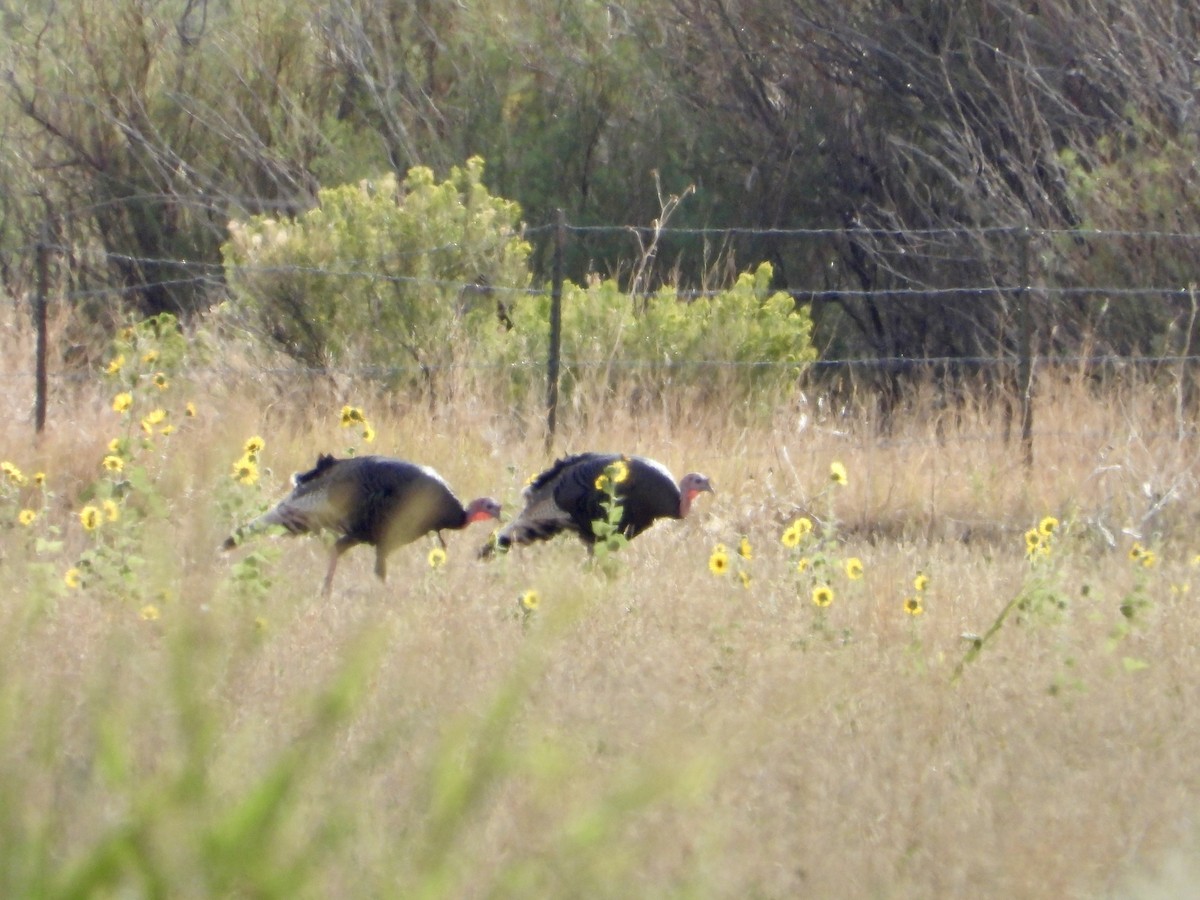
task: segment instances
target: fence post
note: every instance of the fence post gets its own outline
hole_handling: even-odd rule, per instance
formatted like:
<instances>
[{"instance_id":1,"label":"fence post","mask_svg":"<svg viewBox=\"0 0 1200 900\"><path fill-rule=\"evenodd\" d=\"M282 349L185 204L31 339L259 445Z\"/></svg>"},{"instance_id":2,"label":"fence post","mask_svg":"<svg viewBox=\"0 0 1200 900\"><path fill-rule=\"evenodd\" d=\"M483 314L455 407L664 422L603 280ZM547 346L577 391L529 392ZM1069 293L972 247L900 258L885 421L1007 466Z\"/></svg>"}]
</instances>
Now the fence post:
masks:
<instances>
[{"instance_id":1,"label":"fence post","mask_svg":"<svg viewBox=\"0 0 1200 900\"><path fill-rule=\"evenodd\" d=\"M552 263L552 281L550 315L550 330L547 367L547 392L546 396L547 414L546 452L552 451L556 431L561 347L561 308L563 281L563 258L566 236L566 221L564 212L560 207L556 212L554 249Z\"/></svg>"},{"instance_id":2,"label":"fence post","mask_svg":"<svg viewBox=\"0 0 1200 900\"><path fill-rule=\"evenodd\" d=\"M1032 334L1033 330L1030 291L1030 254L1031 233L1029 227L1025 226L1019 231L1019 273L1020 283L1017 290L1019 326L1018 388L1021 400L1021 437L1026 468L1033 468L1033 404L1032 395L1033 385Z\"/></svg>"},{"instance_id":3,"label":"fence post","mask_svg":"<svg viewBox=\"0 0 1200 900\"><path fill-rule=\"evenodd\" d=\"M36 250L37 286L34 307L35 343L35 433L40 436L44 431L46 419L48 386L47 363L47 329L49 276L50 230L48 221L42 223L41 231Z\"/></svg>"}]
</instances>

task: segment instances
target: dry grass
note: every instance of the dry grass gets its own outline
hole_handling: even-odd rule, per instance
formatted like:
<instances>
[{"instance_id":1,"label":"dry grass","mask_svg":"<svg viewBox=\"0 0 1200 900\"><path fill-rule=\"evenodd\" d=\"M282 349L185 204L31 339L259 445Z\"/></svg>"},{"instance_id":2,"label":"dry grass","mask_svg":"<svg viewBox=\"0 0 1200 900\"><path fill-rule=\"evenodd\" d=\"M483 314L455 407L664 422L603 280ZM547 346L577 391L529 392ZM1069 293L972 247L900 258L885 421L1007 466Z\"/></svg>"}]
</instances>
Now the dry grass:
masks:
<instances>
[{"instance_id":1,"label":"dry grass","mask_svg":"<svg viewBox=\"0 0 1200 900\"><path fill-rule=\"evenodd\" d=\"M280 393L276 385L197 375L188 391L201 408L197 421L157 449L150 462L167 509L147 537L145 579L168 592L155 622L118 597L50 587L87 541L72 518L114 428L105 387L86 380L51 411L52 428L41 444L31 442L20 391L9 392L4 452L22 468L50 472L66 548L34 558L20 529L4 527L0 681L0 838L28 869L70 873L125 822L147 822L107 888L153 894L160 878L174 897L238 891L312 896L445 895L659 896L1018 897L1168 896L1200 874L1190 862L1199 787L1200 619L1192 614L1196 460L1191 440L1177 441L1169 391L1041 382L1035 468L1027 473L994 411L918 397L885 437L866 411L834 415L817 402L793 401L757 423L714 405L660 398L632 416L624 400L590 398L566 413L561 449L620 448L709 474L720 492L685 523L662 523L621 553L611 574L587 567L580 546L564 540L483 565L472 558L483 530L451 536L449 566L431 572L422 543L396 552L386 586L375 581L366 549L344 558L332 603L317 598L326 552L317 540L268 540L270 589L260 600L230 588L231 557L214 550L228 528L216 503L246 436L265 435L263 502L285 491L287 474L348 441L335 422L341 402L362 403L379 431L374 449L434 464L464 496L491 492L513 509L525 476L545 463L537 420L462 387L453 409L343 393L334 385ZM255 826L275 836L252 851L284 870L303 859L296 882L213 881L211 844L238 830L228 817L284 760L295 760L278 813ZM834 605L818 612L778 535L800 513L837 526L837 554L864 560L862 582L837 582ZM1031 571L1021 534L1047 513L1071 522L1050 566ZM1008 602L1036 583L1061 602L1017 610L957 678L969 633L983 634ZM751 587L708 573L710 547L747 536L754 547ZM902 610L918 569L933 576L919 619ZM1133 531L1159 554L1153 569L1128 559ZM543 598L535 615L523 617L515 600L531 587ZM849 469L847 488L827 490L831 460ZM329 690L355 657L363 667L344 690ZM1144 600L1131 623L1119 609L1131 595ZM38 883L10 870L7 887Z\"/></svg>"}]
</instances>

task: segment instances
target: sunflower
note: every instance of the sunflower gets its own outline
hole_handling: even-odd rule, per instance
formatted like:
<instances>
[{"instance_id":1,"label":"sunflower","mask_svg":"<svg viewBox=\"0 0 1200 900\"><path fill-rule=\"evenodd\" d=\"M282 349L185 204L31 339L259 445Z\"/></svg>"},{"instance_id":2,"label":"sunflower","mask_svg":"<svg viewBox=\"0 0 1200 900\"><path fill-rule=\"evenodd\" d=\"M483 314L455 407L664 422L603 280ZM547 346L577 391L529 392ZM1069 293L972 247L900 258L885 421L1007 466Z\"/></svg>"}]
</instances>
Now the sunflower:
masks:
<instances>
[{"instance_id":1,"label":"sunflower","mask_svg":"<svg viewBox=\"0 0 1200 900\"><path fill-rule=\"evenodd\" d=\"M784 530L780 538L781 543L787 548L792 549L798 546L802 538L801 533L794 523Z\"/></svg>"},{"instance_id":2,"label":"sunflower","mask_svg":"<svg viewBox=\"0 0 1200 900\"><path fill-rule=\"evenodd\" d=\"M124 467L124 460L119 456L110 454L104 457L102 461L102 465L104 469L112 473L120 473Z\"/></svg>"},{"instance_id":3,"label":"sunflower","mask_svg":"<svg viewBox=\"0 0 1200 900\"><path fill-rule=\"evenodd\" d=\"M1039 551L1046 537L1040 533L1035 527L1025 532L1024 536L1027 554L1032 555Z\"/></svg>"},{"instance_id":4,"label":"sunflower","mask_svg":"<svg viewBox=\"0 0 1200 900\"><path fill-rule=\"evenodd\" d=\"M1052 516L1045 516L1040 521L1037 527L1038 532L1045 538L1052 536L1059 527L1060 523L1058 519Z\"/></svg>"},{"instance_id":5,"label":"sunflower","mask_svg":"<svg viewBox=\"0 0 1200 900\"><path fill-rule=\"evenodd\" d=\"M1128 557L1131 561L1136 562L1140 560L1143 555L1147 552L1146 548L1139 542L1135 541L1129 550Z\"/></svg>"},{"instance_id":6,"label":"sunflower","mask_svg":"<svg viewBox=\"0 0 1200 900\"><path fill-rule=\"evenodd\" d=\"M185 404L185 417L192 418L196 417L197 412L196 407L194 402L190 401Z\"/></svg>"},{"instance_id":7,"label":"sunflower","mask_svg":"<svg viewBox=\"0 0 1200 900\"><path fill-rule=\"evenodd\" d=\"M362 436L365 442L370 443L374 441L376 434L375 429L368 423L364 422L363 425Z\"/></svg>"},{"instance_id":8,"label":"sunflower","mask_svg":"<svg viewBox=\"0 0 1200 900\"><path fill-rule=\"evenodd\" d=\"M811 559L807 557L801 557L798 561L796 567L798 573L803 573L809 570L812 565Z\"/></svg>"},{"instance_id":9,"label":"sunflower","mask_svg":"<svg viewBox=\"0 0 1200 900\"><path fill-rule=\"evenodd\" d=\"M119 354L109 362L106 368L106 374L113 375L119 373L124 366L126 361L123 354Z\"/></svg>"},{"instance_id":10,"label":"sunflower","mask_svg":"<svg viewBox=\"0 0 1200 900\"><path fill-rule=\"evenodd\" d=\"M82 580L82 574L77 567L70 567L64 574L63 580L66 586L70 589L77 589L81 586Z\"/></svg>"},{"instance_id":11,"label":"sunflower","mask_svg":"<svg viewBox=\"0 0 1200 900\"><path fill-rule=\"evenodd\" d=\"M833 590L827 585L823 584L819 584L814 587L812 594L812 600L815 605L822 608L830 606L834 598Z\"/></svg>"},{"instance_id":12,"label":"sunflower","mask_svg":"<svg viewBox=\"0 0 1200 900\"><path fill-rule=\"evenodd\" d=\"M738 555L747 560L753 560L752 547L747 537L742 537L739 543L738 550L737 549Z\"/></svg>"},{"instance_id":13,"label":"sunflower","mask_svg":"<svg viewBox=\"0 0 1200 900\"><path fill-rule=\"evenodd\" d=\"M143 364L150 365L156 362L159 358L159 351L152 349L148 350L142 355L141 360Z\"/></svg>"},{"instance_id":14,"label":"sunflower","mask_svg":"<svg viewBox=\"0 0 1200 900\"><path fill-rule=\"evenodd\" d=\"M919 593L926 591L930 583L930 578L925 572L918 572L913 581L913 589Z\"/></svg>"},{"instance_id":15,"label":"sunflower","mask_svg":"<svg viewBox=\"0 0 1200 900\"><path fill-rule=\"evenodd\" d=\"M256 483L259 477L259 470L256 462L248 457L243 457L237 461L233 465L232 477L242 484L248 485L252 485Z\"/></svg>"},{"instance_id":16,"label":"sunflower","mask_svg":"<svg viewBox=\"0 0 1200 900\"><path fill-rule=\"evenodd\" d=\"M540 596L537 590L529 589L522 593L518 600L518 604L525 612L534 612L540 606Z\"/></svg>"},{"instance_id":17,"label":"sunflower","mask_svg":"<svg viewBox=\"0 0 1200 900\"><path fill-rule=\"evenodd\" d=\"M710 572L717 576L724 576L729 570L730 565L728 553L723 545L717 545L713 550L708 561L708 565Z\"/></svg>"},{"instance_id":18,"label":"sunflower","mask_svg":"<svg viewBox=\"0 0 1200 900\"><path fill-rule=\"evenodd\" d=\"M844 465L841 462L835 461L830 464L830 480L835 484L842 486L846 486L848 482L847 472Z\"/></svg>"},{"instance_id":19,"label":"sunflower","mask_svg":"<svg viewBox=\"0 0 1200 900\"><path fill-rule=\"evenodd\" d=\"M17 519L20 525L28 528L37 519L37 511L26 508L19 511Z\"/></svg>"},{"instance_id":20,"label":"sunflower","mask_svg":"<svg viewBox=\"0 0 1200 900\"><path fill-rule=\"evenodd\" d=\"M169 381L163 372L158 372L153 376L152 383L161 391L165 391L169 386Z\"/></svg>"},{"instance_id":21,"label":"sunflower","mask_svg":"<svg viewBox=\"0 0 1200 900\"><path fill-rule=\"evenodd\" d=\"M34 474L33 478L35 485L41 487L45 485L46 479L47 477L45 473L39 471Z\"/></svg>"},{"instance_id":22,"label":"sunflower","mask_svg":"<svg viewBox=\"0 0 1200 900\"><path fill-rule=\"evenodd\" d=\"M255 435L248 439L245 443L243 449L246 456L252 458L256 457L265 447L265 442L262 437Z\"/></svg>"},{"instance_id":23,"label":"sunflower","mask_svg":"<svg viewBox=\"0 0 1200 900\"><path fill-rule=\"evenodd\" d=\"M157 606L151 604L147 604L140 609L139 616L143 621L154 621L160 619L160 612Z\"/></svg>"},{"instance_id":24,"label":"sunflower","mask_svg":"<svg viewBox=\"0 0 1200 900\"><path fill-rule=\"evenodd\" d=\"M79 511L79 519L85 530L92 531L99 527L102 521L102 515L100 509L92 505L88 505Z\"/></svg>"},{"instance_id":25,"label":"sunflower","mask_svg":"<svg viewBox=\"0 0 1200 900\"><path fill-rule=\"evenodd\" d=\"M0 462L0 470L11 483L17 486L23 486L26 481L25 477L19 468L14 464L8 461Z\"/></svg>"},{"instance_id":26,"label":"sunflower","mask_svg":"<svg viewBox=\"0 0 1200 900\"><path fill-rule=\"evenodd\" d=\"M436 569L443 567L447 561L447 555L445 550L440 547L432 547L427 556L428 563L431 568Z\"/></svg>"},{"instance_id":27,"label":"sunflower","mask_svg":"<svg viewBox=\"0 0 1200 900\"><path fill-rule=\"evenodd\" d=\"M365 423L365 418L361 409L354 406L344 405L341 411L341 427L348 427L354 423Z\"/></svg>"},{"instance_id":28,"label":"sunflower","mask_svg":"<svg viewBox=\"0 0 1200 900\"><path fill-rule=\"evenodd\" d=\"M629 467L624 459L619 459L610 464L605 470L614 484L620 484L627 480L629 476Z\"/></svg>"},{"instance_id":29,"label":"sunflower","mask_svg":"<svg viewBox=\"0 0 1200 900\"><path fill-rule=\"evenodd\" d=\"M852 580L857 580L862 578L864 573L864 567L860 558L852 557L845 560L844 565L844 570L848 578Z\"/></svg>"},{"instance_id":30,"label":"sunflower","mask_svg":"<svg viewBox=\"0 0 1200 900\"><path fill-rule=\"evenodd\" d=\"M905 612L914 617L922 614L924 610L919 597L911 596L904 601L904 608Z\"/></svg>"},{"instance_id":31,"label":"sunflower","mask_svg":"<svg viewBox=\"0 0 1200 900\"><path fill-rule=\"evenodd\" d=\"M739 570L738 574L742 585L745 589L750 590L752 579L751 574L743 570Z\"/></svg>"},{"instance_id":32,"label":"sunflower","mask_svg":"<svg viewBox=\"0 0 1200 900\"><path fill-rule=\"evenodd\" d=\"M107 499L102 502L102 507L106 521L115 522L120 519L120 507L117 502L112 499Z\"/></svg>"}]
</instances>

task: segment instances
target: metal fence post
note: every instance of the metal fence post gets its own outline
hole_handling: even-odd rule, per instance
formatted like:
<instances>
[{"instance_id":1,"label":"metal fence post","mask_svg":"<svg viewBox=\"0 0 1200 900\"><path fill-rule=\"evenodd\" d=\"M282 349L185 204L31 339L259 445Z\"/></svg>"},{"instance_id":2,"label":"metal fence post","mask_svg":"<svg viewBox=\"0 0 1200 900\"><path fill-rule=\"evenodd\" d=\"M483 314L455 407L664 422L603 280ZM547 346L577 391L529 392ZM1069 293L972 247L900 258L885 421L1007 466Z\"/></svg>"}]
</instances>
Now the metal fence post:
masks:
<instances>
[{"instance_id":1,"label":"metal fence post","mask_svg":"<svg viewBox=\"0 0 1200 900\"><path fill-rule=\"evenodd\" d=\"M566 236L566 221L564 212L560 207L556 212L555 237L552 265L552 281L550 315L550 329L547 368L547 392L546 396L547 416L546 449L548 453L552 450L556 431L559 388L560 356L561 352L561 308L563 281L563 259Z\"/></svg>"},{"instance_id":2,"label":"metal fence post","mask_svg":"<svg viewBox=\"0 0 1200 900\"><path fill-rule=\"evenodd\" d=\"M47 369L47 330L49 275L50 230L48 221L43 223L37 247L37 289L34 303L35 343L35 433L41 436L45 427L47 408L48 378Z\"/></svg>"},{"instance_id":3,"label":"metal fence post","mask_svg":"<svg viewBox=\"0 0 1200 900\"><path fill-rule=\"evenodd\" d=\"M1026 468L1033 467L1033 361L1032 357L1033 331L1030 290L1030 254L1031 233L1029 227L1025 226L1018 233L1020 283L1017 290L1019 325L1018 389L1020 393L1021 411L1021 436Z\"/></svg>"}]
</instances>

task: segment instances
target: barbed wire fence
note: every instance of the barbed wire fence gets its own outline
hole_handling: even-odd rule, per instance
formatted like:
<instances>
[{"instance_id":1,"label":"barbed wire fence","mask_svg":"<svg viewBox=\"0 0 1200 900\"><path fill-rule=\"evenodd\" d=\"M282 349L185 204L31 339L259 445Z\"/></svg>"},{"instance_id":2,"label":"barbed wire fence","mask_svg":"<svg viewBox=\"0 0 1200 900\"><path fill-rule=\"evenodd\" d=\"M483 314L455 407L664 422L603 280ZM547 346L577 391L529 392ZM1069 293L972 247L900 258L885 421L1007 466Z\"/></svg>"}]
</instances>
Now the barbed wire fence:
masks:
<instances>
[{"instance_id":1,"label":"barbed wire fence","mask_svg":"<svg viewBox=\"0 0 1200 900\"><path fill-rule=\"evenodd\" d=\"M823 357L808 365L816 373L872 371L938 371L953 366L999 371L1014 384L1019 401L1019 431L1026 463L1033 463L1034 377L1037 366L1177 366L1181 378L1200 361L1188 340L1185 353L1132 354L1040 353L1031 309L1034 294L1049 300L1190 302L1194 319L1200 275L1200 233L1093 229L1037 229L1022 225L984 228L940 228L888 231L853 228L831 229L678 228L663 226L597 225L570 224L560 209L551 223L525 228L525 236L546 239L551 254L550 279L545 285L523 288L489 285L489 291L520 296L549 296L549 340L544 359L523 361L529 369L545 369L546 447L553 443L558 421L559 385L563 370L586 371L599 363L562 358L561 306L565 276L564 256L572 242L593 237L642 240L663 237L725 242L738 238L795 241L859 239L863 236L921 241L951 248L962 238L1010 238L1017 251L1012 282L870 288L807 286L788 290L800 303L853 298L889 303L936 298L974 302L1003 297L1012 301L1016 333L1012 351L991 355ZM150 269L172 275L143 283L54 290L50 273L52 258L78 260L81 248L56 243L47 224L36 244L10 251L10 255L33 255L35 278L32 307L35 336L33 383L35 430L45 429L50 382L74 376L49 372L48 314L53 304L108 298L123 299L138 291L182 285L205 289L218 296L224 293L224 267L220 262L144 257L87 249L88 254L104 263ZM1035 283L1030 249L1033 240L1111 243L1130 240L1195 248L1196 270L1183 281L1098 285L1057 284L1043 277ZM347 260L334 269L293 266L241 266L244 271L255 273L310 273L328 277L402 283L431 290L471 291L479 286L469 281L390 274L364 261ZM668 360L613 359L602 364L609 369L635 371L641 367L690 369L749 368L795 365L767 360L674 359ZM375 376L403 374L417 364L398 364L385 370L378 366L321 368L320 372ZM460 249L456 243L439 246L397 249L395 258L453 252ZM672 291L682 301L693 301L714 295L724 288L679 288ZM298 365L275 373L314 373L316 368ZM482 367L488 364L464 362L453 367Z\"/></svg>"}]
</instances>

